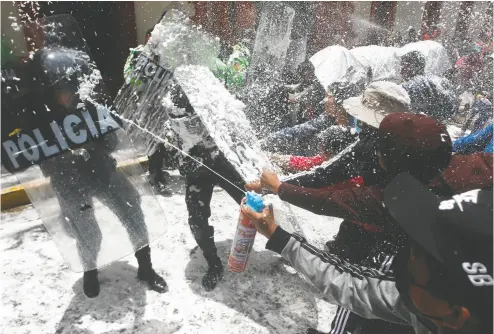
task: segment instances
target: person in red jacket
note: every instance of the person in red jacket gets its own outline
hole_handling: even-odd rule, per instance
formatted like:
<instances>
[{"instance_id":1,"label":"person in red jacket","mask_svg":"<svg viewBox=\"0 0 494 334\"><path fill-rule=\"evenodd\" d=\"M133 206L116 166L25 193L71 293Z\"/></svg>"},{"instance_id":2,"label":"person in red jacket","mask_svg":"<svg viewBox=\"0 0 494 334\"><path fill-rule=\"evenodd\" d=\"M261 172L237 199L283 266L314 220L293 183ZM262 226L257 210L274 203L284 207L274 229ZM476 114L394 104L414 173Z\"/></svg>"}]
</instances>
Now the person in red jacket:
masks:
<instances>
[{"instance_id":1,"label":"person in red jacket","mask_svg":"<svg viewBox=\"0 0 494 334\"><path fill-rule=\"evenodd\" d=\"M379 127L379 158L381 166L386 172L388 180L403 172L408 172L425 184L437 195L446 197L461 192L476 189L492 189L492 155L480 154L469 156L451 156L451 141L445 127L432 118L426 116L406 113L390 113L382 120ZM370 256L377 257L376 254L387 253L384 260L389 266L398 249L396 225L382 203L383 187L373 186L365 186L365 179L358 185L349 184L343 187L338 185L320 189L304 188L281 182L274 173L265 171L261 177L261 183L247 185L248 189L259 190L259 185L279 195L282 200L315 213L341 218L364 227L367 238L358 238L363 242L367 242ZM353 247L349 247L350 254Z\"/></svg>"},{"instance_id":2,"label":"person in red jacket","mask_svg":"<svg viewBox=\"0 0 494 334\"><path fill-rule=\"evenodd\" d=\"M379 160L389 179L403 172L407 172L425 184L437 195L445 197L460 192L476 189L492 189L493 178L492 171L492 154L480 153L469 155L452 155L451 139L444 126L432 118L422 115L406 113L391 113L382 120L379 129ZM395 225L386 226L387 209L382 206L382 187L374 186L347 187L343 189L332 187L319 189L299 187L280 181L275 173L268 171L263 171L260 182L246 185L247 189L259 191L259 185L279 195L281 199L310 211L314 213L347 219L361 221L379 226L385 230Z\"/></svg>"}]
</instances>

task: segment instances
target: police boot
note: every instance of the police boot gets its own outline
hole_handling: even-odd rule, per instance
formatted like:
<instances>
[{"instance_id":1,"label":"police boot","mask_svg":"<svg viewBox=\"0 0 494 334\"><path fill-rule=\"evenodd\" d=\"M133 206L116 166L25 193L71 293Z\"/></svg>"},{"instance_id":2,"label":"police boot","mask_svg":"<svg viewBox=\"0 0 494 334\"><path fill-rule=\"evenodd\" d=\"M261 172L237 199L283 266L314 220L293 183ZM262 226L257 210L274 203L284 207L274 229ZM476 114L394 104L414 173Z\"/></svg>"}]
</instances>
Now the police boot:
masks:
<instances>
[{"instance_id":1,"label":"police boot","mask_svg":"<svg viewBox=\"0 0 494 334\"><path fill-rule=\"evenodd\" d=\"M163 293L168 291L168 287L165 280L155 272L152 266L150 255L150 246L146 246L135 253L139 266L137 275L140 280L147 282L150 289L155 291L159 293Z\"/></svg>"},{"instance_id":2,"label":"police boot","mask_svg":"<svg viewBox=\"0 0 494 334\"><path fill-rule=\"evenodd\" d=\"M216 254L207 258L206 259L208 263L208 269L206 273L202 279L202 285L206 291L210 291L214 289L217 285L219 281L223 279L224 275L223 274L224 270L223 266L219 258Z\"/></svg>"},{"instance_id":3,"label":"police boot","mask_svg":"<svg viewBox=\"0 0 494 334\"><path fill-rule=\"evenodd\" d=\"M170 184L170 179L171 177L169 173L164 171L160 171L158 176L155 176L154 186L159 193L165 193L167 192L167 188Z\"/></svg>"},{"instance_id":4,"label":"police boot","mask_svg":"<svg viewBox=\"0 0 494 334\"><path fill-rule=\"evenodd\" d=\"M93 298L98 296L100 291L100 286L98 278L98 273L97 269L96 269L84 272L83 277L83 290L85 295L89 298Z\"/></svg>"}]
</instances>

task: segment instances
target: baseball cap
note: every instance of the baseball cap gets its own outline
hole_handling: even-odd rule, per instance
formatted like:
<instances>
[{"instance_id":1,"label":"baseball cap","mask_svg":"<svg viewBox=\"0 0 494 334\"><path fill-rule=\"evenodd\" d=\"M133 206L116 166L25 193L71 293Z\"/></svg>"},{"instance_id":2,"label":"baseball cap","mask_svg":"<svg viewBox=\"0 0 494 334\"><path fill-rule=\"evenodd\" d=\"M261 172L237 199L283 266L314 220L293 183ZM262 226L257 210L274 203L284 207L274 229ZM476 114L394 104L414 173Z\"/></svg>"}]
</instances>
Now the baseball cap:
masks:
<instances>
[{"instance_id":1,"label":"baseball cap","mask_svg":"<svg viewBox=\"0 0 494 334\"><path fill-rule=\"evenodd\" d=\"M343 106L346 112L357 119L379 129L380 122L390 113L395 112L403 112L410 111L410 105L411 103L409 95L403 87L394 83L385 81L376 81L368 85L361 96L349 98L343 101Z\"/></svg>"},{"instance_id":2,"label":"baseball cap","mask_svg":"<svg viewBox=\"0 0 494 334\"><path fill-rule=\"evenodd\" d=\"M400 227L407 233L410 238L438 261L444 267L448 279L442 283L446 287L442 293L444 299L454 302L484 315L492 321L493 265L493 195L492 190L472 190L442 201L437 197L424 185L408 173L402 173L393 179L388 185L384 193L384 202L387 208ZM430 270L439 270L437 267Z\"/></svg>"},{"instance_id":3,"label":"baseball cap","mask_svg":"<svg viewBox=\"0 0 494 334\"><path fill-rule=\"evenodd\" d=\"M428 182L448 166L451 159L452 151L452 145L450 137L445 126L433 118L425 115L398 112L389 114L381 121L379 128L379 148L386 166L386 170L391 174L396 175L402 172L409 172L423 182Z\"/></svg>"}]
</instances>

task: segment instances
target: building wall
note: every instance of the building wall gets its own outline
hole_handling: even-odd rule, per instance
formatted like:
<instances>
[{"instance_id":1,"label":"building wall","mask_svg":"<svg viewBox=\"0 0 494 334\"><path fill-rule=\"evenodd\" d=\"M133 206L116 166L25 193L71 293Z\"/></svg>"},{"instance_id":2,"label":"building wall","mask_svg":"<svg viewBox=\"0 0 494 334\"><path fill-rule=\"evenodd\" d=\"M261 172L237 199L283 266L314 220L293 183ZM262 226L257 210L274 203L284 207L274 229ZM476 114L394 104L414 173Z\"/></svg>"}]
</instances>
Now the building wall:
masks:
<instances>
[{"instance_id":1,"label":"building wall","mask_svg":"<svg viewBox=\"0 0 494 334\"><path fill-rule=\"evenodd\" d=\"M407 2L398 1L396 9L396 18L393 30L402 34L411 26L418 32L420 32L421 25L422 21L422 14L424 7L425 1L405 1Z\"/></svg>"},{"instance_id":2,"label":"building wall","mask_svg":"<svg viewBox=\"0 0 494 334\"><path fill-rule=\"evenodd\" d=\"M11 26L15 21L8 17L19 17L17 6L15 6L13 1L3 1L0 3L1 15L1 37L7 45L11 46L14 55L19 56L27 54L27 45L23 35L23 31L19 29L20 30L16 30Z\"/></svg>"},{"instance_id":3,"label":"building wall","mask_svg":"<svg viewBox=\"0 0 494 334\"><path fill-rule=\"evenodd\" d=\"M411 25L418 32L420 32L425 1L397 1L396 18L393 28L393 30L403 34ZM440 19L438 25L442 33L440 40L454 35L460 6L460 1L444 1L442 4ZM486 19L485 14L491 2L487 1L476 1L473 8L467 35L471 40L477 38L483 28L486 24ZM369 19L370 15L371 1L359 1L355 3L355 10L354 15L361 19Z\"/></svg>"},{"instance_id":4,"label":"building wall","mask_svg":"<svg viewBox=\"0 0 494 334\"><path fill-rule=\"evenodd\" d=\"M165 10L168 10L174 8L180 9L186 13L191 18L194 14L194 5L189 2L181 1L134 1L136 21L137 38L139 44L143 44L145 41L145 35L148 30L153 28Z\"/></svg>"}]
</instances>

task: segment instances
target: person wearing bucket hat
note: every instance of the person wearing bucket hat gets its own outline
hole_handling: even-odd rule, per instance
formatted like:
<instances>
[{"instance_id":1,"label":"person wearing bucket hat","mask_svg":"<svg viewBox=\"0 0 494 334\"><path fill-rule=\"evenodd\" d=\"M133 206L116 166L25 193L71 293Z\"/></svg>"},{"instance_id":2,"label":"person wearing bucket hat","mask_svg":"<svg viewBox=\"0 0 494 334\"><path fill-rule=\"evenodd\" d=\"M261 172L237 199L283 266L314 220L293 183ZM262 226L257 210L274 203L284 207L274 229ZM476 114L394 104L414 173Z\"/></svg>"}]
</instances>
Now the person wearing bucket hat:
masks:
<instances>
[{"instance_id":1,"label":"person wearing bucket hat","mask_svg":"<svg viewBox=\"0 0 494 334\"><path fill-rule=\"evenodd\" d=\"M244 206L242 212L255 221L257 230L269 239L265 247L277 253L290 262L295 269L314 284L325 296L328 301L350 310L367 319L381 319L398 324L410 324L417 334L443 333L447 334L492 333L493 258L492 254L493 240L493 199L492 190L472 190L442 201L420 182L407 173L402 173L390 182L384 193L384 202L390 216L401 229L400 237L405 238L406 242L392 266L393 272L386 273L359 265L354 265L334 254L321 251L309 244L305 238L287 232L277 225L273 215L273 208L264 209L262 213L257 213Z\"/></svg>"},{"instance_id":2,"label":"person wearing bucket hat","mask_svg":"<svg viewBox=\"0 0 494 334\"><path fill-rule=\"evenodd\" d=\"M360 121L365 123L375 128L379 128L381 121L391 112L411 112L411 103L409 95L404 88L394 83L385 81L378 81L370 84L364 91L362 95L349 98L343 101L343 106L346 112Z\"/></svg>"},{"instance_id":3,"label":"person wearing bucket hat","mask_svg":"<svg viewBox=\"0 0 494 334\"><path fill-rule=\"evenodd\" d=\"M317 214L327 215L344 219L345 225L358 226L358 232L353 228L340 237L341 228L335 241L344 240L340 245L352 245L349 259L360 264L367 262L367 257L358 258L356 254L366 254L370 257L380 259L370 265L377 269L385 262L391 262L400 245L396 235L395 225L382 205L382 191L392 178L402 172L409 172L431 188L437 195L447 196L478 188L492 188L492 155L484 154L451 157L451 141L444 126L428 116L405 113L391 113L382 120L378 135L378 148L380 152L380 159L385 181L383 186L369 186L366 176L358 186L342 188L337 185L319 189L304 188L279 181L274 173L264 172L261 179L266 188L278 193L281 199ZM338 247L331 247L330 252L343 256ZM355 238L359 242L352 242Z\"/></svg>"}]
</instances>

